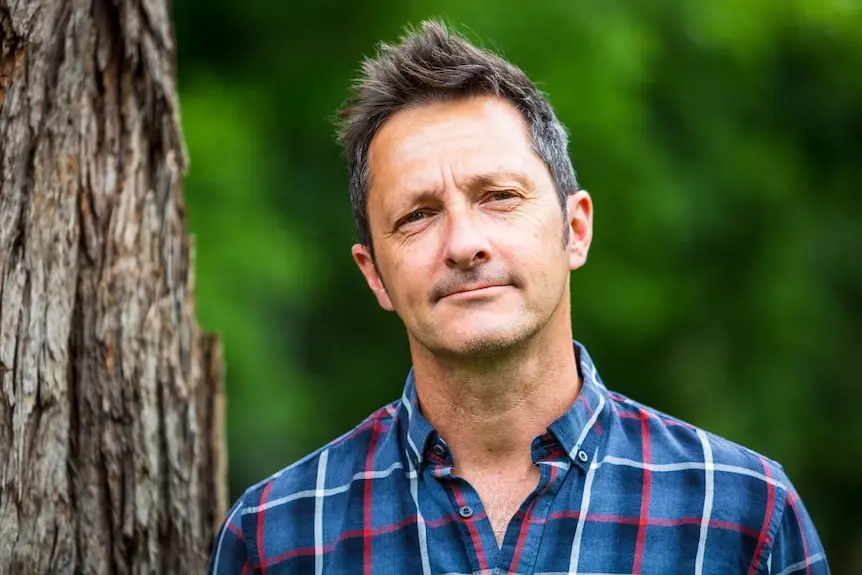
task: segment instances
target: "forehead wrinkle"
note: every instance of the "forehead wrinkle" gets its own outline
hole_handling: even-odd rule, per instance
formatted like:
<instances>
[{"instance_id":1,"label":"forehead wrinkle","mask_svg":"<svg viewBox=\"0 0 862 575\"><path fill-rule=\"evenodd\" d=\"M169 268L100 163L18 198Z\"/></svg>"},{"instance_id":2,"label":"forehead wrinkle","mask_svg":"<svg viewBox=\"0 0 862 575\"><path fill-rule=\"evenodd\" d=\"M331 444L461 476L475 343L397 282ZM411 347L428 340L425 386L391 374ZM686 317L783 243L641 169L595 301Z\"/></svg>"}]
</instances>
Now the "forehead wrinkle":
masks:
<instances>
[{"instance_id":1,"label":"forehead wrinkle","mask_svg":"<svg viewBox=\"0 0 862 575\"><path fill-rule=\"evenodd\" d=\"M463 187L467 189L477 189L507 185L513 182L526 189L531 189L535 186L528 175L517 171L514 171L504 168L498 170L494 170L478 172L466 175L461 178Z\"/></svg>"}]
</instances>

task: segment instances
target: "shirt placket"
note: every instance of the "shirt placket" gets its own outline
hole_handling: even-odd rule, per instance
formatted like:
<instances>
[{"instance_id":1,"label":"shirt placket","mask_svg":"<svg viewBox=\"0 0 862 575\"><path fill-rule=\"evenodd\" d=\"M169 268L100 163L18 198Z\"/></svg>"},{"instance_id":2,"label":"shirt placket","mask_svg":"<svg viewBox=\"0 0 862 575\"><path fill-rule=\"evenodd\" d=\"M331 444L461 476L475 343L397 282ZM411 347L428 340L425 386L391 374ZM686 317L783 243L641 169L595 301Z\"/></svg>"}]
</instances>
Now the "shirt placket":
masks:
<instances>
[{"instance_id":1,"label":"shirt placket","mask_svg":"<svg viewBox=\"0 0 862 575\"><path fill-rule=\"evenodd\" d=\"M523 503L510 522L497 560L497 573L503 574L514 573L524 574L533 573L549 513L561 485L569 469L568 461L539 461L540 479L536 488Z\"/></svg>"},{"instance_id":2,"label":"shirt placket","mask_svg":"<svg viewBox=\"0 0 862 575\"><path fill-rule=\"evenodd\" d=\"M558 450L552 455L545 449L534 448L534 459L545 458L535 462L540 468L540 478L536 489L529 495L509 522L502 547L498 548L492 526L478 493L468 481L454 474L451 459L445 447L438 443L431 448L431 474L442 484L457 517L466 549L474 551L469 554L472 573L495 574L520 573L530 573L535 565L545 524L554 499L569 468L569 461L563 452Z\"/></svg>"},{"instance_id":3,"label":"shirt placket","mask_svg":"<svg viewBox=\"0 0 862 575\"><path fill-rule=\"evenodd\" d=\"M477 492L467 481L453 473L453 462L449 451L441 438L426 453L428 471L440 490L436 492L442 498L437 500L449 511L443 514L453 518L460 533L466 558L469 562L469 573L491 574L497 551L492 529Z\"/></svg>"}]
</instances>

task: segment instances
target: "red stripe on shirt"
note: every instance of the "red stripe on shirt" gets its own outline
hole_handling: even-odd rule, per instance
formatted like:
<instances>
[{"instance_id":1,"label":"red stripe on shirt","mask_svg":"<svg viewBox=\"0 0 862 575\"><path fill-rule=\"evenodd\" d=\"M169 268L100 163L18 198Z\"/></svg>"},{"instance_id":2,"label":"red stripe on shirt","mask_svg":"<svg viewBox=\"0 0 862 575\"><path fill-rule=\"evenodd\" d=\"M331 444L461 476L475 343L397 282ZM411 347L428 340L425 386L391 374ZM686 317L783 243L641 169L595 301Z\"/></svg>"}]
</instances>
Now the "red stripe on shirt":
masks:
<instances>
[{"instance_id":1,"label":"red stripe on shirt","mask_svg":"<svg viewBox=\"0 0 862 575\"><path fill-rule=\"evenodd\" d=\"M585 398L583 401L584 406L585 406L590 417L592 417L594 413L594 409ZM597 418L597 420L594 422L594 426L597 432L602 435L604 434L604 430ZM579 399L585 397L580 394Z\"/></svg>"},{"instance_id":2,"label":"red stripe on shirt","mask_svg":"<svg viewBox=\"0 0 862 575\"><path fill-rule=\"evenodd\" d=\"M644 410L640 410L640 415L642 432L643 454L643 462L646 466L643 470L642 501L639 520L639 526L636 544L633 571L636 575L641 572L644 554L646 537L646 533L649 523L649 514L651 483L651 472L646 468L651 462L651 444L650 437L649 416Z\"/></svg>"},{"instance_id":3,"label":"red stripe on shirt","mask_svg":"<svg viewBox=\"0 0 862 575\"><path fill-rule=\"evenodd\" d=\"M679 426L691 429L695 429L692 425L685 422L672 419L653 414L648 416L654 418L663 425L670 426ZM640 412L620 411L615 405L611 406L614 410L616 415L625 419L642 419L644 415Z\"/></svg>"},{"instance_id":4,"label":"red stripe on shirt","mask_svg":"<svg viewBox=\"0 0 862 575\"><path fill-rule=\"evenodd\" d=\"M536 503L539 499L556 481L558 472L558 468L551 465L551 476L548 482L539 494L534 497L525 513L518 539L516 545L510 570L512 572L518 572L518 569L532 519L532 513Z\"/></svg>"},{"instance_id":5,"label":"red stripe on shirt","mask_svg":"<svg viewBox=\"0 0 862 575\"><path fill-rule=\"evenodd\" d=\"M679 518L647 518L648 526L673 527L688 525L700 525L702 521L702 516L692 516ZM589 513L586 518L586 522L609 523L615 523L623 525L640 525L642 519L638 517ZM758 539L760 532L740 523L715 519L710 519L709 528L730 530L741 533L754 539ZM579 519L580 513L576 510L567 510L553 513L549 516L547 521L563 519ZM538 524L546 523L533 520Z\"/></svg>"},{"instance_id":6,"label":"red stripe on shirt","mask_svg":"<svg viewBox=\"0 0 862 575\"><path fill-rule=\"evenodd\" d=\"M366 575L372 575L373 557L372 553L373 545L373 487L374 479L371 477L366 477L365 481L363 503L363 573ZM371 432L371 436L369 444L365 467L365 471L370 474L374 469L375 456L381 430L381 420L378 416L374 421Z\"/></svg>"},{"instance_id":7,"label":"red stripe on shirt","mask_svg":"<svg viewBox=\"0 0 862 575\"><path fill-rule=\"evenodd\" d=\"M316 547L304 547L289 550L274 556L268 561L269 568L293 558L316 555ZM411 515L395 523L375 528L370 535L374 537L395 532L401 529L410 527L416 523L419 518L415 515ZM322 553L326 554L335 550L338 544L349 539L368 536L364 529L356 529L340 533L334 542L322 547ZM453 513L448 516L437 520L427 522L426 525L430 527L437 527L464 520L458 513ZM476 513L471 517L478 521L486 518L485 513Z\"/></svg>"},{"instance_id":8,"label":"red stripe on shirt","mask_svg":"<svg viewBox=\"0 0 862 575\"><path fill-rule=\"evenodd\" d=\"M775 486L769 481L766 482L767 490L767 502L765 515L758 542L749 569L749 575L756 574L758 566L761 560L763 551L767 542L769 531L769 527L771 523L775 508ZM769 465L761 457L761 461L765 471L766 476L770 479L772 478Z\"/></svg>"},{"instance_id":9,"label":"red stripe on shirt","mask_svg":"<svg viewBox=\"0 0 862 575\"><path fill-rule=\"evenodd\" d=\"M317 547L304 547L289 550L275 556L273 556L269 564L270 567L293 558L305 556L312 556L317 554ZM334 551L337 546L337 541L329 544L322 546L320 554L325 555Z\"/></svg>"},{"instance_id":10,"label":"red stripe on shirt","mask_svg":"<svg viewBox=\"0 0 862 575\"><path fill-rule=\"evenodd\" d=\"M381 429L382 433L392 430L393 420L385 416L392 415L388 405L369 415L365 420L353 429L343 436L333 440L329 446L330 449L339 445L347 443L358 436L371 427L379 424L380 420L384 418L385 424Z\"/></svg>"},{"instance_id":11,"label":"red stripe on shirt","mask_svg":"<svg viewBox=\"0 0 862 575\"><path fill-rule=\"evenodd\" d=\"M239 540L244 542L245 540L244 534L241 528L237 525L229 521L226 525L229 530L235 535L236 535Z\"/></svg>"},{"instance_id":12,"label":"red stripe on shirt","mask_svg":"<svg viewBox=\"0 0 862 575\"><path fill-rule=\"evenodd\" d=\"M289 550L278 555L272 557L269 563L270 567L285 561L298 557L316 555L316 547L303 547ZM417 522L417 516L412 515L396 523L381 527L376 528L370 535L377 536L398 531L400 529L408 527ZM352 538L366 537L365 530L355 529L357 530L346 531L340 534L333 543L323 546L322 553L325 554L333 552L339 543ZM454 517L460 517L454 514Z\"/></svg>"},{"instance_id":13,"label":"red stripe on shirt","mask_svg":"<svg viewBox=\"0 0 862 575\"><path fill-rule=\"evenodd\" d=\"M488 564L481 537L476 526L474 516L462 520L467 524L471 537L473 545L478 557L480 571L488 568ZM461 490L454 482L451 487L459 508L466 505L466 501Z\"/></svg>"},{"instance_id":14,"label":"red stripe on shirt","mask_svg":"<svg viewBox=\"0 0 862 575\"><path fill-rule=\"evenodd\" d=\"M264 506L269 496L270 491L275 481L271 479L266 485L263 491L259 504L261 507L258 513L257 524L257 545L261 575L266 575L268 563L266 555L265 534L265 519L266 511Z\"/></svg>"},{"instance_id":15,"label":"red stripe on shirt","mask_svg":"<svg viewBox=\"0 0 862 575\"><path fill-rule=\"evenodd\" d=\"M425 523L427 527L438 527L457 522L463 521L463 518L456 512L441 518L432 520L426 518ZM480 521L488 517L483 510L482 512L474 512L472 518L476 521Z\"/></svg>"}]
</instances>

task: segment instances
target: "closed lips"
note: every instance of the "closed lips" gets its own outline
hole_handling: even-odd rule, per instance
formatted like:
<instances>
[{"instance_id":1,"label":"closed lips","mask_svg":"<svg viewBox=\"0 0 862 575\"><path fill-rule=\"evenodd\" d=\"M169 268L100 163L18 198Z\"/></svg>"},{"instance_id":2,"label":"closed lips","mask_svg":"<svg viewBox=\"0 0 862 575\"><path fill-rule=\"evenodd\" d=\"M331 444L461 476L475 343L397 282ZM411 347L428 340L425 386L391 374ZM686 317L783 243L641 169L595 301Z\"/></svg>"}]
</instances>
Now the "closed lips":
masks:
<instances>
[{"instance_id":1,"label":"closed lips","mask_svg":"<svg viewBox=\"0 0 862 575\"><path fill-rule=\"evenodd\" d=\"M486 285L480 285L470 286L464 287L448 293L443 297L454 295L462 293L467 293L485 289L490 288L501 287L505 286L501 284L488 284Z\"/></svg>"}]
</instances>

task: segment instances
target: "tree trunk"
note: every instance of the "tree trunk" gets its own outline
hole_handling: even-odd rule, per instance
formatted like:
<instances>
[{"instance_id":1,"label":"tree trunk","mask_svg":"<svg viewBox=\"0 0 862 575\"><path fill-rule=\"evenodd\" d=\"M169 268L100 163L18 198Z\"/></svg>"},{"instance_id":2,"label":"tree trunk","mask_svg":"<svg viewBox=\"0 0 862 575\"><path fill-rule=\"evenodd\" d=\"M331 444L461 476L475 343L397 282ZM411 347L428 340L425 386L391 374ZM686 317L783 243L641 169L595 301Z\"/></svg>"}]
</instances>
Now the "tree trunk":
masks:
<instances>
[{"instance_id":1,"label":"tree trunk","mask_svg":"<svg viewBox=\"0 0 862 575\"><path fill-rule=\"evenodd\" d=\"M201 334L196 323L191 252L180 185L186 164L174 75L175 45L167 0L0 0L0 413L0 574L117 573L200 574L226 503L221 354L217 339Z\"/></svg>"}]
</instances>

